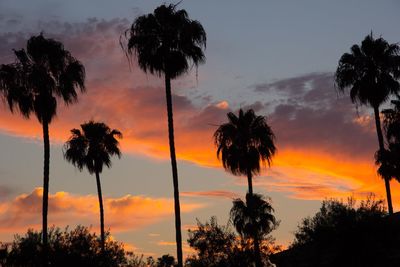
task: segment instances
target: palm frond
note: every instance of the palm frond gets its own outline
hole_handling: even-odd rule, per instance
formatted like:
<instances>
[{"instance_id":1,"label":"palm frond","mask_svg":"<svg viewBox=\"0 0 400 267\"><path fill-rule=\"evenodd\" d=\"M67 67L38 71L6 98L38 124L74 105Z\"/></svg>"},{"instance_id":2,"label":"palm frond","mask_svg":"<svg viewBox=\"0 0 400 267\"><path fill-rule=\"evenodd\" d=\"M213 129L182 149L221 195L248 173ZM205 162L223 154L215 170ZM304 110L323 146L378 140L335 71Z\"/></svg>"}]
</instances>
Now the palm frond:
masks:
<instances>
[{"instance_id":1,"label":"palm frond","mask_svg":"<svg viewBox=\"0 0 400 267\"><path fill-rule=\"evenodd\" d=\"M360 45L353 45L348 53L343 54L339 61L335 76L335 85L339 92L343 93L349 89L352 102L364 105L369 105L373 107L378 107L387 101L391 95L398 95L400 91L400 84L398 80L400 76L400 65L399 46L396 44L389 44L382 38L374 39L373 34L368 34Z\"/></svg>"},{"instance_id":2,"label":"palm frond","mask_svg":"<svg viewBox=\"0 0 400 267\"><path fill-rule=\"evenodd\" d=\"M40 122L46 121L48 124L56 115L58 97L67 104L76 102L77 98L77 89L83 92L85 89L84 83L85 77L85 71L83 65L66 50L61 42L45 37L41 34L37 36L32 36L27 42L26 49L14 50L16 62L8 65L1 65L0 72L0 90L6 100L11 111L17 107L23 116L28 117L31 113L35 114Z\"/></svg>"},{"instance_id":3,"label":"palm frond","mask_svg":"<svg viewBox=\"0 0 400 267\"><path fill-rule=\"evenodd\" d=\"M119 143L116 138L122 138L122 133L115 129L111 130L105 123L90 121L81 125L82 131L78 129L72 129L71 131L72 135L66 143L64 147L64 157L80 170L81 170L85 167L92 174L96 172L102 173L103 166L110 168L112 164L111 157L115 155L121 158L121 152L119 148Z\"/></svg>"},{"instance_id":4,"label":"palm frond","mask_svg":"<svg viewBox=\"0 0 400 267\"><path fill-rule=\"evenodd\" d=\"M249 170L254 174L260 173L260 162L270 165L273 157L276 152L275 141L275 137L270 127L267 123L265 117L256 115L252 109L244 111L240 108L238 116L231 112L227 114L228 122L219 126L214 135L214 142L217 148L217 157L222 161L223 167L235 175L247 175Z\"/></svg>"},{"instance_id":5,"label":"palm frond","mask_svg":"<svg viewBox=\"0 0 400 267\"><path fill-rule=\"evenodd\" d=\"M190 20L186 11L176 9L177 6L172 4L168 5L164 4L155 9L153 13L141 16L135 19L126 35L128 40L127 49L126 54L136 56L140 67L143 71L159 75L168 74L169 77L173 79L190 70L192 66L197 66L205 61L204 50L206 46L206 34L204 29L198 21Z\"/></svg>"}]
</instances>

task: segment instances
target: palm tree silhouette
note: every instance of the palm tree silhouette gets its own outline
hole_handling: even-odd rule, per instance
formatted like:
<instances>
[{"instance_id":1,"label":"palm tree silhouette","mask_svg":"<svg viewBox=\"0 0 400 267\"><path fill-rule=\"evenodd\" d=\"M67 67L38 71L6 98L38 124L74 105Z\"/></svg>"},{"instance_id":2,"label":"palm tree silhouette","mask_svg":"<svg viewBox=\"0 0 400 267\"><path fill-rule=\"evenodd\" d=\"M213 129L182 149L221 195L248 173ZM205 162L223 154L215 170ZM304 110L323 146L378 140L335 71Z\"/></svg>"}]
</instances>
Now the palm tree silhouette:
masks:
<instances>
[{"instance_id":1,"label":"palm tree silhouette","mask_svg":"<svg viewBox=\"0 0 400 267\"><path fill-rule=\"evenodd\" d=\"M43 208L42 212L43 220L43 244L46 252L48 242L47 229L48 198L49 186L50 143L49 136L49 125L56 114L57 108L57 100L60 99L68 105L77 101L77 89L84 91L85 70L82 64L71 55L69 51L65 50L63 44L55 40L46 38L41 34L37 36L33 36L28 40L26 49L14 50L17 62L0 66L0 86L1 92L6 100L11 111L19 110L22 115L27 118L34 112L43 129L44 153L44 172L43 195ZM47 254L45 253L44 260L47 266Z\"/></svg>"},{"instance_id":2,"label":"palm tree silhouette","mask_svg":"<svg viewBox=\"0 0 400 267\"><path fill-rule=\"evenodd\" d=\"M389 44L382 38L374 39L372 33L364 38L360 46L355 44L351 48L351 53L344 53L340 59L335 75L335 82L340 93L344 93L348 87L350 90L350 97L353 103L371 106L374 111L376 128L380 152L385 150L379 113L379 109L382 104L386 102L391 95L400 93L400 85L398 81L400 77L400 67L399 46L396 44ZM390 188L389 177L383 177L385 183L389 213L393 215L393 209Z\"/></svg>"},{"instance_id":3,"label":"palm tree silhouette","mask_svg":"<svg viewBox=\"0 0 400 267\"><path fill-rule=\"evenodd\" d=\"M251 108L245 112L240 108L238 116L231 112L227 113L228 122L219 126L214 135L214 140L217 147L217 157L221 158L224 169L235 175L246 175L248 180L248 193L250 200L253 195L253 190L252 181L253 175L259 174L260 170L260 162L271 164L272 157L276 151L274 143L275 136L266 121L265 117L256 115ZM256 262L258 267L262 265L258 236L254 235L254 247L256 255Z\"/></svg>"},{"instance_id":4,"label":"palm tree silhouette","mask_svg":"<svg viewBox=\"0 0 400 267\"><path fill-rule=\"evenodd\" d=\"M115 138L122 138L122 133L115 129L111 130L105 123L91 121L81 125L82 131L78 129L72 129L71 131L72 135L65 144L64 149L64 156L66 160L70 162L81 171L82 171L84 167L88 170L90 174L95 174L96 178L100 212L101 247L104 252L105 237L104 224L104 214L100 176L104 165L109 168L111 167L111 156L115 155L121 158L121 153L119 147L119 141Z\"/></svg>"},{"instance_id":5,"label":"palm tree silhouette","mask_svg":"<svg viewBox=\"0 0 400 267\"><path fill-rule=\"evenodd\" d=\"M387 149L383 150L378 150L375 155L376 160L376 164L379 165L378 169L378 173L383 177L387 177L389 179L395 178L398 181L400 181L400 100L392 100L393 108L383 110L382 113L384 117L383 120L383 127L387 142Z\"/></svg>"},{"instance_id":6,"label":"palm tree silhouette","mask_svg":"<svg viewBox=\"0 0 400 267\"><path fill-rule=\"evenodd\" d=\"M267 123L265 117L256 115L251 108L245 112L240 108L238 116L231 112L227 113L228 122L219 126L214 135L214 140L217 147L217 155L222 161L223 167L234 175L246 175L248 179L248 192L253 195L252 176L260 173L260 162L266 163L270 165L272 158L276 151L274 143L275 137L270 127Z\"/></svg>"},{"instance_id":7,"label":"palm tree silhouette","mask_svg":"<svg viewBox=\"0 0 400 267\"><path fill-rule=\"evenodd\" d=\"M256 194L246 193L246 202L244 202L240 199L235 199L233 202L233 206L230 212L230 218L238 233L245 239L253 238L256 261L256 267L264 266L262 262L259 242L277 226L277 222L273 214L273 209L269 202L264 199L261 194Z\"/></svg>"},{"instance_id":8,"label":"palm tree silhouette","mask_svg":"<svg viewBox=\"0 0 400 267\"><path fill-rule=\"evenodd\" d=\"M393 108L383 110L382 113L384 117L383 120L383 128L385 132L387 141L390 143L400 143L400 100L392 100L391 102L393 106Z\"/></svg>"},{"instance_id":9,"label":"palm tree silhouette","mask_svg":"<svg viewBox=\"0 0 400 267\"><path fill-rule=\"evenodd\" d=\"M173 181L174 190L175 212L176 241L177 245L177 258L179 267L183 267L182 250L180 210L179 198L178 175L175 151L174 138L173 116L171 90L171 80L176 78L190 70L192 66L197 66L205 61L205 57L203 51L206 45L206 34L202 26L198 21L189 19L187 12L184 10L177 10L174 4L166 5L164 4L156 8L153 13L136 18L126 35L129 35L127 50L128 55L136 54L139 66L144 71L161 76L164 75L165 81L168 121L169 142Z\"/></svg>"}]
</instances>

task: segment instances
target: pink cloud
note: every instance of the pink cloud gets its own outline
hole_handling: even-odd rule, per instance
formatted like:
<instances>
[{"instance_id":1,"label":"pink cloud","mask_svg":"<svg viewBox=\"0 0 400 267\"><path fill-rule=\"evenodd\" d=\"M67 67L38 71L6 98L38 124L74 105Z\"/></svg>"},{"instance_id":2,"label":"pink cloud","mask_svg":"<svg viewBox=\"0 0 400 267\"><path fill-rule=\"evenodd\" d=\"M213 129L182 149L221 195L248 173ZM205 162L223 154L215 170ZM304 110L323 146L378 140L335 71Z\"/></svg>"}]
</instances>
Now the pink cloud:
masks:
<instances>
[{"instance_id":1,"label":"pink cloud","mask_svg":"<svg viewBox=\"0 0 400 267\"><path fill-rule=\"evenodd\" d=\"M148 225L152 224L171 217L174 211L172 199L162 198L154 198L142 196L135 196L127 195L119 198L104 198L105 222L106 228L110 228L113 233L119 232L136 230ZM99 215L98 200L97 196L93 195L73 195L66 192L58 192L49 196L49 224L61 227L69 225L73 226L78 224L98 226ZM27 228L41 229L42 198L43 188L37 188L29 194L22 194L10 201L6 201L0 202L0 232L4 233L11 232L24 232ZM181 212L189 213L205 206L202 204L191 202L191 203L181 203Z\"/></svg>"}]
</instances>

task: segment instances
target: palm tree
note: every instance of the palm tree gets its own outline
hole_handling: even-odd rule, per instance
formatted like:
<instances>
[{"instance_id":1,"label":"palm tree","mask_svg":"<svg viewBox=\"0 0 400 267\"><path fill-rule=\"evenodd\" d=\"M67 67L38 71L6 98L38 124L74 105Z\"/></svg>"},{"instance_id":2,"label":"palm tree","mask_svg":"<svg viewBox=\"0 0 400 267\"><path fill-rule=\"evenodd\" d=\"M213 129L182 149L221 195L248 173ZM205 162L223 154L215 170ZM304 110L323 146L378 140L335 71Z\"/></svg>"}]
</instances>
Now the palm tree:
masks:
<instances>
[{"instance_id":1,"label":"palm tree","mask_svg":"<svg viewBox=\"0 0 400 267\"><path fill-rule=\"evenodd\" d=\"M174 192L177 253L178 266L183 267L182 252L181 228L180 213L178 175L175 151L174 138L173 116L171 90L171 79L174 79L190 71L192 66L197 66L205 61L205 57L203 51L206 45L206 34L202 26L198 21L189 19L187 12L184 10L176 10L177 5L172 4L168 5L164 4L156 8L153 13L136 18L131 27L126 33L128 39L127 52L128 55L136 54L139 66L143 71L160 76L164 75L165 81L168 121L169 142L172 171Z\"/></svg>"},{"instance_id":2,"label":"palm tree","mask_svg":"<svg viewBox=\"0 0 400 267\"><path fill-rule=\"evenodd\" d=\"M274 141L275 137L270 127L267 123L265 117L256 115L251 108L245 112L240 108L238 116L231 112L227 113L228 122L219 126L214 135L214 140L217 147L217 155L222 161L223 167L234 175L246 175L248 179L248 192L253 195L252 176L260 173L260 162L270 165L272 158L276 151Z\"/></svg>"},{"instance_id":3,"label":"palm tree","mask_svg":"<svg viewBox=\"0 0 400 267\"><path fill-rule=\"evenodd\" d=\"M392 100L391 102L394 107L392 108L383 110L382 113L384 117L383 122L383 127L386 137L386 138L389 143L400 143L400 100Z\"/></svg>"},{"instance_id":4,"label":"palm tree","mask_svg":"<svg viewBox=\"0 0 400 267\"><path fill-rule=\"evenodd\" d=\"M335 75L335 82L339 92L344 93L348 87L350 90L350 97L353 103L371 106L374 111L375 121L380 152L385 150L379 113L379 109L382 104L386 102L391 95L400 93L400 85L398 81L400 75L400 65L399 46L396 44L389 44L382 38L374 39L372 33L362 41L361 46L355 44L351 48L351 53L344 53L340 59ZM391 215L393 211L390 189L389 177L383 177L385 182L389 212Z\"/></svg>"},{"instance_id":5,"label":"palm tree","mask_svg":"<svg viewBox=\"0 0 400 267\"><path fill-rule=\"evenodd\" d=\"M235 175L246 175L248 180L248 193L250 200L253 195L253 190L252 181L253 175L259 174L260 170L260 162L270 165L272 158L276 151L274 143L274 135L270 127L267 123L265 117L256 115L251 108L245 112L240 108L238 116L231 112L227 113L228 122L219 126L214 135L214 140L217 147L217 157L222 159L224 169ZM258 236L254 235L254 247L256 255L256 262L258 267L262 266L261 259Z\"/></svg>"},{"instance_id":6,"label":"palm tree","mask_svg":"<svg viewBox=\"0 0 400 267\"><path fill-rule=\"evenodd\" d=\"M383 110L382 113L384 117L383 122L383 127L388 147L384 151L378 150L375 155L376 160L376 164L379 165L378 172L382 177L387 177L390 181L393 177L398 181L400 181L400 100L392 100L393 108Z\"/></svg>"},{"instance_id":7,"label":"palm tree","mask_svg":"<svg viewBox=\"0 0 400 267\"><path fill-rule=\"evenodd\" d=\"M0 66L0 87L2 95L6 100L11 111L19 110L22 115L27 118L34 112L43 129L44 153L44 172L43 195L43 208L42 212L43 220L43 244L46 252L48 243L47 230L48 196L49 188L49 174L50 152L49 125L56 114L57 108L57 101L60 99L68 105L77 101L77 89L84 91L85 70L82 64L71 55L69 51L65 50L63 44L55 40L45 38L42 34L32 37L28 40L26 49L14 50L17 62ZM45 265L47 265L47 254L45 253L44 257Z\"/></svg>"},{"instance_id":8,"label":"palm tree","mask_svg":"<svg viewBox=\"0 0 400 267\"><path fill-rule=\"evenodd\" d=\"M273 214L273 209L269 202L264 199L262 195L246 193L246 202L244 202L240 199L235 199L233 202L233 206L230 212L231 220L237 231L244 239L253 238L256 262L257 267L263 266L259 244L259 242L265 238L276 226L277 222Z\"/></svg>"},{"instance_id":9,"label":"palm tree","mask_svg":"<svg viewBox=\"0 0 400 267\"><path fill-rule=\"evenodd\" d=\"M119 141L115 138L122 138L122 133L115 129L111 130L105 123L91 121L81 125L82 131L78 129L72 129L71 131L72 135L66 143L64 147L64 156L66 160L70 162L81 171L82 171L84 167L88 170L90 174L95 174L96 178L100 212L101 246L104 252L105 237L104 224L104 214L100 176L104 165L109 168L111 167L111 156L115 155L121 158L121 153L119 147Z\"/></svg>"}]
</instances>

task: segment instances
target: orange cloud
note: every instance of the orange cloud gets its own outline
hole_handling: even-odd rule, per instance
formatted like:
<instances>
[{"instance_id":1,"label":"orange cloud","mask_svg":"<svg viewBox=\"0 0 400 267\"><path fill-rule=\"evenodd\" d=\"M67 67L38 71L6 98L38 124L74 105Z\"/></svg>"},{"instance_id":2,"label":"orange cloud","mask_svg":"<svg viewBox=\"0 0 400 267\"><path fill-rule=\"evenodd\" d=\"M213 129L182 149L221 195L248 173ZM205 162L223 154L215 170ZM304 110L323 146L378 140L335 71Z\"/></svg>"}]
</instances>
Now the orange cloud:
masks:
<instances>
[{"instance_id":1,"label":"orange cloud","mask_svg":"<svg viewBox=\"0 0 400 267\"><path fill-rule=\"evenodd\" d=\"M127 195L119 198L104 198L105 221L106 227L110 229L113 233L124 231L136 230L140 228L170 217L174 213L173 204L173 200L164 198L153 198L141 196L135 196ZM97 228L99 215L98 200L97 196L91 195L78 196L70 194L66 192L58 192L49 196L49 225L55 224L60 227L79 224L88 225L93 225ZM23 232L28 228L41 229L41 223L42 201L43 188L37 188L29 194L23 194L18 196L11 201L5 201L0 203L0 232L6 233L13 232ZM203 207L203 204L193 203L181 203L181 212L188 213Z\"/></svg>"},{"instance_id":2,"label":"orange cloud","mask_svg":"<svg viewBox=\"0 0 400 267\"><path fill-rule=\"evenodd\" d=\"M170 241L166 241L160 240L162 241L158 241L156 244L160 246L176 246L176 242Z\"/></svg>"},{"instance_id":3,"label":"orange cloud","mask_svg":"<svg viewBox=\"0 0 400 267\"><path fill-rule=\"evenodd\" d=\"M354 160L347 157L337 158L323 153L312 151L303 151L285 150L280 152L274 160L274 164L272 168L263 172L262 176L255 178L255 186L260 186L267 190L272 191L284 192L291 197L300 199L319 200L329 198L340 198L345 199L350 196L363 199L370 193L374 193L380 198L385 198L386 194L383 180L377 176L373 161L369 161ZM400 204L400 195L396 194L400 188L397 182L392 182L392 196L395 203Z\"/></svg>"}]
</instances>

